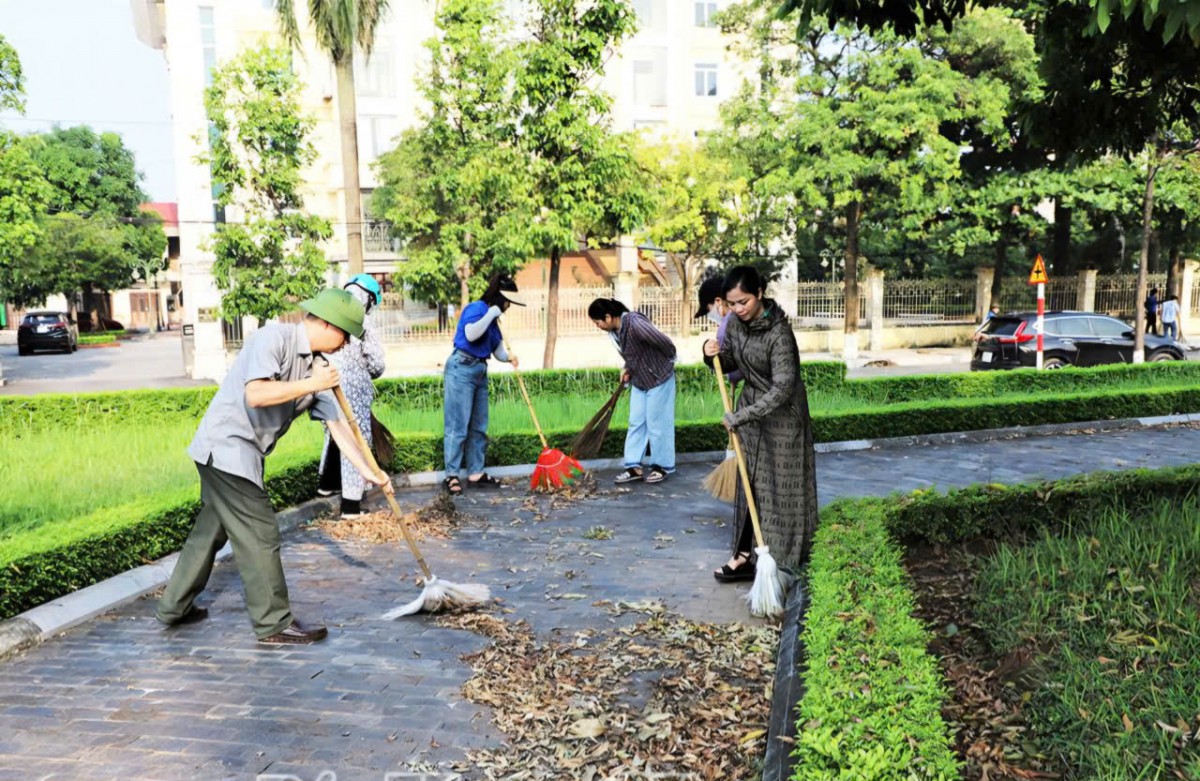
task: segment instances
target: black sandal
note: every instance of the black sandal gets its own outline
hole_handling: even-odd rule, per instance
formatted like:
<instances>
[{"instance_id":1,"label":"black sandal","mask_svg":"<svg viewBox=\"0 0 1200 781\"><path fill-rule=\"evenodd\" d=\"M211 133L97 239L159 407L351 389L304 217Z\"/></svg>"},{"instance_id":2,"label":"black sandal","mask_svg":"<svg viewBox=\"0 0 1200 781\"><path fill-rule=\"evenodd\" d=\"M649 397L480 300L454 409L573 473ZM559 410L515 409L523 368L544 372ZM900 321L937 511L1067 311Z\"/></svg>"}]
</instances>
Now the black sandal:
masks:
<instances>
[{"instance_id":1,"label":"black sandal","mask_svg":"<svg viewBox=\"0 0 1200 781\"><path fill-rule=\"evenodd\" d=\"M451 495L460 495L463 491L463 490L460 480L457 476L451 476L444 479L442 484L445 491Z\"/></svg>"},{"instance_id":2,"label":"black sandal","mask_svg":"<svg viewBox=\"0 0 1200 781\"><path fill-rule=\"evenodd\" d=\"M726 564L722 565L721 569L713 572L714 578L719 582L725 583L752 580L756 577L756 567L750 560L750 554L743 552L737 554L734 558L744 562L735 568L731 568Z\"/></svg>"},{"instance_id":3,"label":"black sandal","mask_svg":"<svg viewBox=\"0 0 1200 781\"><path fill-rule=\"evenodd\" d=\"M487 487L498 487L502 485L501 481L491 476L487 472L483 472L479 478L475 480L468 479L468 484L472 486Z\"/></svg>"}]
</instances>

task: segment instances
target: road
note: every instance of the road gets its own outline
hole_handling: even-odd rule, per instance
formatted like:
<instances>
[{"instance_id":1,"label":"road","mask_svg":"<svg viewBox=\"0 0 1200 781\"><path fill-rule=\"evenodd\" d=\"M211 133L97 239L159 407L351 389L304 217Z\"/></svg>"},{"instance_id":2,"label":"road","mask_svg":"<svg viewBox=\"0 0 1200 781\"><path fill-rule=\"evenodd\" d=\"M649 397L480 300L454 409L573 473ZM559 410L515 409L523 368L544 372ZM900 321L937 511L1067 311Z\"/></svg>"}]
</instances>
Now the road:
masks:
<instances>
[{"instance_id":1,"label":"road","mask_svg":"<svg viewBox=\"0 0 1200 781\"><path fill-rule=\"evenodd\" d=\"M211 384L205 381L195 381L184 376L180 338L179 333L164 333L137 340L122 341L119 347L97 348L81 348L74 354L50 353L36 353L30 356L19 356L16 345L0 346L0 362L3 366L5 385L0 388L0 395L28 395L42 393L72 393L122 390L142 388L188 387Z\"/></svg>"}]
</instances>

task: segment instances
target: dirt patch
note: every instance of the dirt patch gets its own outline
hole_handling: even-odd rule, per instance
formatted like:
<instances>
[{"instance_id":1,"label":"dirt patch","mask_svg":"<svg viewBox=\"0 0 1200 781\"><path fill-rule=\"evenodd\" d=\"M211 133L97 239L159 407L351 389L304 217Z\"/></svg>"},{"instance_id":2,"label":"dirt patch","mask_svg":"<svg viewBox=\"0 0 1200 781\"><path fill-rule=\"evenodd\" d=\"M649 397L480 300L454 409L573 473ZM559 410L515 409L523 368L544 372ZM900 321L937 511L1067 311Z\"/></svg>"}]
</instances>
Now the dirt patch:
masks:
<instances>
[{"instance_id":1,"label":"dirt patch","mask_svg":"<svg viewBox=\"0 0 1200 781\"><path fill-rule=\"evenodd\" d=\"M399 524L389 508L366 514L354 519L324 519L309 527L319 530L340 541L360 541L379 544L403 541L403 535ZM449 495L441 494L419 508L404 515L410 530L419 541L428 538L445 539L452 538L455 531L463 525L477 520L475 516L459 512Z\"/></svg>"},{"instance_id":2,"label":"dirt patch","mask_svg":"<svg viewBox=\"0 0 1200 781\"><path fill-rule=\"evenodd\" d=\"M978 542L954 546L921 546L910 549L905 560L918 598L917 617L926 622L935 636L929 650L938 656L952 695L942 714L956 735L956 749L965 765L963 777L969 781L1003 781L1022 779L1060 779L1065 769L1051 758L1040 756L1028 737L1028 728L1022 695L1033 655L1023 648L999 658L992 653L972 613L976 569L982 557L991 552L991 543Z\"/></svg>"},{"instance_id":3,"label":"dirt patch","mask_svg":"<svg viewBox=\"0 0 1200 781\"><path fill-rule=\"evenodd\" d=\"M471 777L577 781L644 779L659 773L697 779L751 779L761 775L778 632L775 627L692 623L666 611L658 602L622 606L650 616L633 625L576 632L571 641L539 641L525 621L509 622L485 613L439 618L439 625L479 632L495 641L486 650L464 657L475 673L462 689L467 699L491 708L496 726L507 736L506 748L473 752L461 769Z\"/></svg>"}]
</instances>

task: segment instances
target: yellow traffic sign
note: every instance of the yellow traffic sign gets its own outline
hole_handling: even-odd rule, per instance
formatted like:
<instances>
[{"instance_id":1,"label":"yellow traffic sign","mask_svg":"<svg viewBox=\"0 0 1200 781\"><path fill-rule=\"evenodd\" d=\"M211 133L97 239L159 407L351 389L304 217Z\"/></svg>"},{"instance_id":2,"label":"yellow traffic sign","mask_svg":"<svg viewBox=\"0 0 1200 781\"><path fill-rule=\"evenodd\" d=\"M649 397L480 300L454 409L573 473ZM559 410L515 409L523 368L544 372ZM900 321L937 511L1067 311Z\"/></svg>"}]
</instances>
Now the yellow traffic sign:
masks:
<instances>
[{"instance_id":1,"label":"yellow traffic sign","mask_svg":"<svg viewBox=\"0 0 1200 781\"><path fill-rule=\"evenodd\" d=\"M1032 285L1048 283L1049 281L1043 258L1039 254L1036 259L1028 279L1028 284Z\"/></svg>"}]
</instances>

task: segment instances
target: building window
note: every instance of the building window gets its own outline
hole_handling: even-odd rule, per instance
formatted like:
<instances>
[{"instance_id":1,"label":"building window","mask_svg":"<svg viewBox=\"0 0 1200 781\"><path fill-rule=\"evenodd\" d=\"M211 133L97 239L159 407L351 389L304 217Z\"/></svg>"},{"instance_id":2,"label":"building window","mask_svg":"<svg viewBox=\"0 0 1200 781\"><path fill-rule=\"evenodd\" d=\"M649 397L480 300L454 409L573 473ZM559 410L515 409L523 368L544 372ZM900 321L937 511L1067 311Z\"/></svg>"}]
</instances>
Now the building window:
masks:
<instances>
[{"instance_id":1,"label":"building window","mask_svg":"<svg viewBox=\"0 0 1200 781\"><path fill-rule=\"evenodd\" d=\"M637 33L665 33L666 17L666 9L664 0L633 0L633 7L637 20Z\"/></svg>"},{"instance_id":2,"label":"building window","mask_svg":"<svg viewBox=\"0 0 1200 781\"><path fill-rule=\"evenodd\" d=\"M394 118L390 116L363 115L359 116L360 140L360 148L371 162L390 149L394 135Z\"/></svg>"},{"instance_id":3,"label":"building window","mask_svg":"<svg viewBox=\"0 0 1200 781\"><path fill-rule=\"evenodd\" d=\"M695 85L695 95L703 97L713 97L717 96L717 78L718 68L717 64L699 63L695 65L694 75Z\"/></svg>"},{"instance_id":4,"label":"building window","mask_svg":"<svg viewBox=\"0 0 1200 781\"><path fill-rule=\"evenodd\" d=\"M213 7L201 6L199 10L199 17L202 52L205 69L205 86L212 86L212 74L217 64L215 15Z\"/></svg>"},{"instance_id":5,"label":"building window","mask_svg":"<svg viewBox=\"0 0 1200 781\"><path fill-rule=\"evenodd\" d=\"M274 11L276 7L276 0L261 0L262 8L269 11Z\"/></svg>"},{"instance_id":6,"label":"building window","mask_svg":"<svg viewBox=\"0 0 1200 781\"><path fill-rule=\"evenodd\" d=\"M633 62L633 95L635 106L667 106L667 76L666 69L667 54L666 49L661 47L645 52L649 56Z\"/></svg>"},{"instance_id":7,"label":"building window","mask_svg":"<svg viewBox=\"0 0 1200 781\"><path fill-rule=\"evenodd\" d=\"M395 96L394 81L394 64L391 52L384 50L375 50L365 62L360 59L356 63L356 82L358 93L365 96L390 97Z\"/></svg>"},{"instance_id":8,"label":"building window","mask_svg":"<svg viewBox=\"0 0 1200 781\"><path fill-rule=\"evenodd\" d=\"M694 3L695 23L696 27L716 27L716 25L714 17L718 9L717 3L706 0L701 0Z\"/></svg>"}]
</instances>

